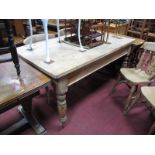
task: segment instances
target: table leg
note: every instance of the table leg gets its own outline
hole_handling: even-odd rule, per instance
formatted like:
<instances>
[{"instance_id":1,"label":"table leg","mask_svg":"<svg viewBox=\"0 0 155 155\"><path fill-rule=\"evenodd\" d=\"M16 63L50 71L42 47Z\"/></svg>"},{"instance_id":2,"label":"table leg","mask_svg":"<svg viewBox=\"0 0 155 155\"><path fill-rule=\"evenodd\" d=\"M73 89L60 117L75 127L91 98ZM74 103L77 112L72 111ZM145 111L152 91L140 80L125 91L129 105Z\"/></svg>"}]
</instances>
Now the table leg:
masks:
<instances>
[{"instance_id":1,"label":"table leg","mask_svg":"<svg viewBox=\"0 0 155 155\"><path fill-rule=\"evenodd\" d=\"M66 98L66 94L68 90L67 81L65 80L60 80L56 82L56 91L57 105L59 114L60 120L62 127L64 127L67 121L67 107Z\"/></svg>"},{"instance_id":2,"label":"table leg","mask_svg":"<svg viewBox=\"0 0 155 155\"><path fill-rule=\"evenodd\" d=\"M22 103L18 108L18 109L22 115L23 115L25 119L27 119L28 122L33 129L36 133L37 134L45 134L46 132L46 130L44 128L38 121L35 117L32 112L32 99L31 97L26 99L22 102Z\"/></svg>"},{"instance_id":3,"label":"table leg","mask_svg":"<svg viewBox=\"0 0 155 155\"><path fill-rule=\"evenodd\" d=\"M122 67L126 67L124 68L128 67L129 63L129 57L132 51L131 52L132 46L130 46L128 50L128 52L124 59L122 66Z\"/></svg>"},{"instance_id":4,"label":"table leg","mask_svg":"<svg viewBox=\"0 0 155 155\"><path fill-rule=\"evenodd\" d=\"M50 95L49 86L46 86L45 89L46 89L47 99L47 104L50 105Z\"/></svg>"}]
</instances>

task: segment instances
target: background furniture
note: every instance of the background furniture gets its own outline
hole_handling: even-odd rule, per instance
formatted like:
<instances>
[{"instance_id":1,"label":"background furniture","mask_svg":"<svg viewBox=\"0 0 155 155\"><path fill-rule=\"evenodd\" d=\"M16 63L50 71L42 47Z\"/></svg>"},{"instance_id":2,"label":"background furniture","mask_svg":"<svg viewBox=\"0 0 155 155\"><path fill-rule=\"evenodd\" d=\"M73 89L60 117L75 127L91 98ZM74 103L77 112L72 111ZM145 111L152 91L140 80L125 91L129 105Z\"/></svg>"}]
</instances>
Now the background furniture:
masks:
<instances>
[{"instance_id":1,"label":"background furniture","mask_svg":"<svg viewBox=\"0 0 155 155\"><path fill-rule=\"evenodd\" d=\"M41 20L42 19L33 19L32 22L33 30L33 34L40 34L44 33L43 24ZM48 22L48 33L51 34L56 35L57 33L56 24L53 26L49 23L51 23L51 21L56 23L56 20L57 19L49 19Z\"/></svg>"},{"instance_id":2,"label":"background furniture","mask_svg":"<svg viewBox=\"0 0 155 155\"><path fill-rule=\"evenodd\" d=\"M150 24L148 36L148 41L155 41L155 19L150 19Z\"/></svg>"},{"instance_id":3,"label":"background furniture","mask_svg":"<svg viewBox=\"0 0 155 155\"><path fill-rule=\"evenodd\" d=\"M23 61L21 59L20 62L22 71L19 79L15 73L14 69L12 69L12 65L11 62L0 64L0 68L5 68L2 73L1 71L0 78L0 113L2 113L20 104L19 110L24 117L23 119L16 123L10 126L9 128L2 131L0 131L0 134L10 134L14 132L14 131L22 126L28 122L37 134L44 134L45 130L43 126L41 125L40 124L33 114L32 109L32 98L37 95L38 95L39 89L46 86L50 83L50 79L46 76L40 72L30 66ZM2 130L2 126L1 129Z\"/></svg>"},{"instance_id":4,"label":"background furniture","mask_svg":"<svg viewBox=\"0 0 155 155\"><path fill-rule=\"evenodd\" d=\"M4 24L5 25L5 29L7 33L8 41L7 47L0 48L0 55L5 54L10 52L11 54L11 58L0 59L0 63L8 62L9 61L13 61L14 64L17 72L18 77L20 74L20 68L17 52L16 47L14 43L13 31L12 29L11 20L1 20Z\"/></svg>"},{"instance_id":5,"label":"background furniture","mask_svg":"<svg viewBox=\"0 0 155 155\"><path fill-rule=\"evenodd\" d=\"M134 37L136 37L142 39L147 40L150 26L150 20L146 19L130 19L129 22L128 26L127 35Z\"/></svg>"},{"instance_id":6,"label":"background furniture","mask_svg":"<svg viewBox=\"0 0 155 155\"><path fill-rule=\"evenodd\" d=\"M49 19L48 24L49 29L50 28L54 28L56 30L57 25L56 20L57 19ZM60 24L59 22L60 29L65 28L65 26L64 19L61 19L59 20Z\"/></svg>"},{"instance_id":7,"label":"background furniture","mask_svg":"<svg viewBox=\"0 0 155 155\"><path fill-rule=\"evenodd\" d=\"M24 24L25 20L23 19L15 19L14 21L15 31L17 36L26 36L25 27L24 29Z\"/></svg>"},{"instance_id":8,"label":"background furniture","mask_svg":"<svg viewBox=\"0 0 155 155\"><path fill-rule=\"evenodd\" d=\"M67 44L63 42L59 43L58 42L58 38L49 39L50 52L50 56L53 61L51 64L47 64L43 62L43 58L45 54L44 46L44 42L40 42L36 44L35 45L35 50L32 52L28 52L26 46L23 46L18 48L18 52L19 56L32 65L36 68L47 74L51 78L54 83L56 87L56 91L57 103L61 124L64 126L67 120L67 108L66 95L69 86L75 83L98 70L112 62L126 55L130 52L132 41L133 43L135 39L123 36L121 40L116 38L111 35L109 35L109 40L112 44L104 44L94 48L88 50L84 52L80 52L78 47Z\"/></svg>"},{"instance_id":9,"label":"background furniture","mask_svg":"<svg viewBox=\"0 0 155 155\"><path fill-rule=\"evenodd\" d=\"M121 22L120 20L119 24L115 25L117 24L113 22L111 24L110 22L109 32L114 33L116 33L116 29L118 29L118 34L126 35L127 33L128 24L126 20L126 22Z\"/></svg>"}]
</instances>

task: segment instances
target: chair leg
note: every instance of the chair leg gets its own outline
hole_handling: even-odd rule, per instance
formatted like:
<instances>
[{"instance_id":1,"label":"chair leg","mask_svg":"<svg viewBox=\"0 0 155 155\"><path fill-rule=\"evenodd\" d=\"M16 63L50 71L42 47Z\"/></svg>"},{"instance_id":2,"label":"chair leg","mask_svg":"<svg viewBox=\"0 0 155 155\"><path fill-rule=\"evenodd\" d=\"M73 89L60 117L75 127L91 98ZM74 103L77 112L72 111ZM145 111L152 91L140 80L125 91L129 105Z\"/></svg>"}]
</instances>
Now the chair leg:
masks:
<instances>
[{"instance_id":1,"label":"chair leg","mask_svg":"<svg viewBox=\"0 0 155 155\"><path fill-rule=\"evenodd\" d=\"M124 113L123 111L124 115L127 115L129 111L137 102L137 100L139 100L141 96L140 92L135 96L135 98L130 100L132 101L130 102L127 109L124 109Z\"/></svg>"},{"instance_id":2,"label":"chair leg","mask_svg":"<svg viewBox=\"0 0 155 155\"><path fill-rule=\"evenodd\" d=\"M155 120L155 108L150 105L151 106L148 106L149 111L150 109L151 114Z\"/></svg>"},{"instance_id":3,"label":"chair leg","mask_svg":"<svg viewBox=\"0 0 155 155\"><path fill-rule=\"evenodd\" d=\"M124 112L122 112L126 115L131 107L132 106L130 106L133 95L135 92L137 88L136 84L135 86L134 84L131 88L130 92L127 99L124 109ZM133 104L134 104L134 103L133 102Z\"/></svg>"},{"instance_id":4,"label":"chair leg","mask_svg":"<svg viewBox=\"0 0 155 155\"><path fill-rule=\"evenodd\" d=\"M155 120L155 108L144 98L142 101L150 112L151 114L154 118Z\"/></svg>"},{"instance_id":5,"label":"chair leg","mask_svg":"<svg viewBox=\"0 0 155 155\"><path fill-rule=\"evenodd\" d=\"M148 136L149 135L154 133L155 131L155 121L149 130L148 132Z\"/></svg>"},{"instance_id":6,"label":"chair leg","mask_svg":"<svg viewBox=\"0 0 155 155\"><path fill-rule=\"evenodd\" d=\"M114 93L114 92L116 88L119 83L124 82L123 80L122 82L123 78L121 74L119 74L116 82L112 89L110 94Z\"/></svg>"}]
</instances>

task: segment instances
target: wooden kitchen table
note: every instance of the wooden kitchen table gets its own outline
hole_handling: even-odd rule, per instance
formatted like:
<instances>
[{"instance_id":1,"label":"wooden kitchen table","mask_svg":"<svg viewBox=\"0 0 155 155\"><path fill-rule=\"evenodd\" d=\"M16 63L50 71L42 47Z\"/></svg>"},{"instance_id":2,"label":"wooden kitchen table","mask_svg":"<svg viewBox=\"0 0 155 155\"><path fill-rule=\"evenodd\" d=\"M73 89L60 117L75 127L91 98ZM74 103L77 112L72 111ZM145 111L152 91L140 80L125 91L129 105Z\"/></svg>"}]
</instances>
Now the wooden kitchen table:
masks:
<instances>
[{"instance_id":1,"label":"wooden kitchen table","mask_svg":"<svg viewBox=\"0 0 155 155\"><path fill-rule=\"evenodd\" d=\"M56 87L57 104L61 123L64 125L68 119L66 114L67 110L66 95L69 86L80 80L103 67L116 60L123 56L127 55L130 51L131 44L133 43L135 39L128 37L124 36L123 35L121 39L117 38L112 34L110 34L109 39L110 44L104 44L94 48L86 50L85 52L81 52L79 47L64 43L65 42L58 43L58 38L50 39L49 44L50 56L53 62L50 64L44 63L45 55L45 42L40 42L33 44L34 51L28 51L26 46L24 46L17 48L18 54L22 58L27 62L48 75L52 80L55 83ZM63 40L63 38L60 39Z\"/></svg>"}]
</instances>

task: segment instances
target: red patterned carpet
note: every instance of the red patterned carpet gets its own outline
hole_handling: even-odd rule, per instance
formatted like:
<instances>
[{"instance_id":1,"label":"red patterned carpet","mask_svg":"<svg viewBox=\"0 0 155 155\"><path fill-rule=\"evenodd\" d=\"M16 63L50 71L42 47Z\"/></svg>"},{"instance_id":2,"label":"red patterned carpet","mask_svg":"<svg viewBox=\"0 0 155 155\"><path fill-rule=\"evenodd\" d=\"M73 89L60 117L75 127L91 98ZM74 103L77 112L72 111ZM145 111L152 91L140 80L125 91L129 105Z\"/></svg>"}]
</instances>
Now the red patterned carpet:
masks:
<instances>
[{"instance_id":1,"label":"red patterned carpet","mask_svg":"<svg viewBox=\"0 0 155 155\"><path fill-rule=\"evenodd\" d=\"M67 95L68 109L68 123L65 128L61 128L59 123L54 92L53 93L52 87L50 88L51 94L51 105L47 104L46 92L43 88L41 91L40 96L33 98L33 111L37 116L41 123L47 130L47 134L51 135L52 134L60 135L61 134L83 134L81 135L90 134L96 135L99 134L113 134L120 134L146 134L153 121L150 113L144 105L143 103L139 103L131 110L127 116L124 116L122 112L125 100L128 94L128 88L124 83L118 86L113 94L109 94L112 88L116 81L114 77L102 73L96 73L82 80L70 87ZM21 117L16 108L15 108L0 115L0 127L2 128L6 127L10 124L20 119ZM23 135L34 134L33 130L28 125L13 134L21 134Z\"/></svg>"}]
</instances>

